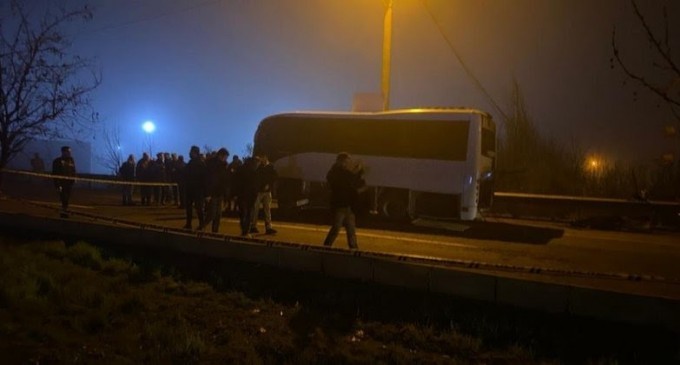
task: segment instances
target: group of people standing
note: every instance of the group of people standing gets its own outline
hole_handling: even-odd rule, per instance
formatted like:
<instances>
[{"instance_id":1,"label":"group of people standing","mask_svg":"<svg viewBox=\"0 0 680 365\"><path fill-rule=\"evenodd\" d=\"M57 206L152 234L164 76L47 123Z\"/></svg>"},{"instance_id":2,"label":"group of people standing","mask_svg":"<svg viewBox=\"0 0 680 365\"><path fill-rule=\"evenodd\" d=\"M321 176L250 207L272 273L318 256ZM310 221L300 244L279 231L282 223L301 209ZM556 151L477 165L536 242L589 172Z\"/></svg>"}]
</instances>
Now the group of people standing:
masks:
<instances>
[{"instance_id":1,"label":"group of people standing","mask_svg":"<svg viewBox=\"0 0 680 365\"><path fill-rule=\"evenodd\" d=\"M228 164L229 152L225 147L204 157L198 146L191 146L189 155L191 159L185 164L181 155L159 153L155 162L151 162L146 152L136 165L132 154L120 167L119 174L124 180L131 181L135 180L146 181L153 172L155 180L161 177L177 183L180 189L165 190L163 185L143 185L141 195L142 204L150 204L152 192L156 203L163 204L173 198L175 203L186 209L186 229L192 230L193 214L195 210L198 220L198 229L202 230L210 224L212 232L218 232L224 205L235 199L240 221L240 232L243 237L260 231L256 227L260 205L264 213L266 234L278 233L272 226L271 212L272 188L278 176L276 171L265 155L250 157L241 162L237 156ZM342 152L336 156L336 160L326 175L327 182L331 192L330 204L333 215L333 223L324 241L324 246L332 247L341 227L345 227L349 248L358 249L356 234L356 214L359 202L359 194L366 189L362 166L354 161L348 153ZM76 171L70 147L64 146L61 150L61 156L53 161L52 172L55 176L54 183L59 193L62 206L61 217L67 217L67 208ZM123 190L123 204L132 205L132 185L126 185ZM161 167L163 175L155 171Z\"/></svg>"},{"instance_id":2,"label":"group of people standing","mask_svg":"<svg viewBox=\"0 0 680 365\"><path fill-rule=\"evenodd\" d=\"M136 181L149 184L140 186L140 205L159 205L172 204L179 205L181 202L180 192L176 189L170 189L171 184L178 184L181 177L181 172L185 165L183 156L172 153L162 152L157 154L155 159L150 158L149 154L145 152L140 160L136 162L133 154L129 155L127 159L120 167L118 173L119 178L125 181ZM123 205L135 205L133 198L133 185L124 185L122 193L122 201ZM152 184L166 183L168 185L154 185Z\"/></svg>"},{"instance_id":3,"label":"group of people standing","mask_svg":"<svg viewBox=\"0 0 680 365\"><path fill-rule=\"evenodd\" d=\"M277 178L277 173L269 162L266 156L254 156L241 161L237 155L228 163L229 151L224 147L215 152L202 154L198 146L192 146L189 152L189 160L186 164L182 155L159 153L156 160L150 160L148 154L144 153L142 159L135 164L134 156L130 155L127 161L120 166L119 175L123 180L153 183L167 183L167 185L141 185L141 205L149 205L152 201L157 205L173 203L185 209L186 215L185 229L193 230L194 211L198 221L197 229L202 230L211 225L211 232L219 232L221 214L230 212L234 202L234 209L238 210L242 236L258 233L257 222L260 205L263 209L265 220L265 234L274 234L278 232L272 227L271 213L272 187ZM125 185L123 189L123 205L132 205L132 185ZM175 183L178 189L169 189Z\"/></svg>"}]
</instances>

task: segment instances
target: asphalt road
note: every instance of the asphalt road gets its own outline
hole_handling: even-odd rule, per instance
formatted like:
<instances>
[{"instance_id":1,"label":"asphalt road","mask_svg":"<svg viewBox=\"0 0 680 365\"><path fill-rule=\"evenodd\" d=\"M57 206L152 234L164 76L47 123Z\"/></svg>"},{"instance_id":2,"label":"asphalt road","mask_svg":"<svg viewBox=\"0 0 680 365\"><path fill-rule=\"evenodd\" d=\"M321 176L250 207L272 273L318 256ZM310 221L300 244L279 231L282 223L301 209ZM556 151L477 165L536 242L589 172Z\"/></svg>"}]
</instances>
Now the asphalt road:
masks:
<instances>
[{"instance_id":1,"label":"asphalt road","mask_svg":"<svg viewBox=\"0 0 680 365\"><path fill-rule=\"evenodd\" d=\"M525 277L532 280L605 288L618 291L680 299L680 234L668 232L641 233L637 232L603 231L573 228L564 224L500 219L489 219L484 222L465 223L426 221L396 223L383 221L370 216L360 220L358 235L360 250L365 251L424 256L483 263L486 270L513 277ZM104 191L81 191L75 193L71 208L73 211L181 229L184 224L184 211L173 206L120 206L117 195ZM273 240L314 245L320 245L326 234L330 217L327 211L310 209L302 212L294 217L274 217L274 227L279 232L273 236L261 236ZM0 200L0 211L23 213L32 215L56 217L57 199L50 185L30 188L30 194L21 189L8 192L9 198ZM238 220L231 216L222 218L221 234L238 235ZM639 276L640 280L602 278L616 273ZM539 268L540 273L528 273L524 270L496 270L488 268L495 265L499 268ZM334 246L346 247L346 240L342 232ZM264 227L260 219L259 226L262 232ZM70 219L83 219L75 216Z\"/></svg>"}]
</instances>

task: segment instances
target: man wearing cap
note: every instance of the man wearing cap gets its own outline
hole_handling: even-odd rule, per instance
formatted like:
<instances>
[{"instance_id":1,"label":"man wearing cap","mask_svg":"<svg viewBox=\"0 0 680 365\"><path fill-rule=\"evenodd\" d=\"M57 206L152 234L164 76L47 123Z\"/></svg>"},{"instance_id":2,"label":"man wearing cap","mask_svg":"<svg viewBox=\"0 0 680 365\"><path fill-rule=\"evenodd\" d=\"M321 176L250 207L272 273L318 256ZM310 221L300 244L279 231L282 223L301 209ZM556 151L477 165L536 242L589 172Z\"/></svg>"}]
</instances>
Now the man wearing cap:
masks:
<instances>
[{"instance_id":1,"label":"man wearing cap","mask_svg":"<svg viewBox=\"0 0 680 365\"><path fill-rule=\"evenodd\" d=\"M60 217L64 218L68 218L68 206L74 181L73 177L76 177L76 169L74 160L71 155L71 149L68 145L61 148L61 156L55 159L54 160L52 166L52 174L58 176L62 176L62 178L54 178L54 184L59 193L61 204L61 208ZM71 177L69 178L63 178L65 177Z\"/></svg>"}]
</instances>

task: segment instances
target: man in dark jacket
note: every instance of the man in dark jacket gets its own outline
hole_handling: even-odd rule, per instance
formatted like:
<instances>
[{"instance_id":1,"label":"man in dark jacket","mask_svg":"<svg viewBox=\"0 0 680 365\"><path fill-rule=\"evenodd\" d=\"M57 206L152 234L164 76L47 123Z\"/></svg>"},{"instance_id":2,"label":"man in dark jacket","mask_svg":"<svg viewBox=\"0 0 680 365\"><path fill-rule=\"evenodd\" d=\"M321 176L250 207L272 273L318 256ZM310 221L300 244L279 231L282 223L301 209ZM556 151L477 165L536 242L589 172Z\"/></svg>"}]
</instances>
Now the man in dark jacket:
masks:
<instances>
[{"instance_id":1,"label":"man in dark jacket","mask_svg":"<svg viewBox=\"0 0 680 365\"><path fill-rule=\"evenodd\" d=\"M207 211L207 216L204 225L207 225L212 222L212 232L217 233L219 229L222 212L222 204L226 197L229 193L230 177L227 160L229 153L226 148L221 148L215 155L206 161L207 173L207 193L209 200ZM204 226L199 226L199 230L203 230Z\"/></svg>"},{"instance_id":2,"label":"man in dark jacket","mask_svg":"<svg viewBox=\"0 0 680 365\"><path fill-rule=\"evenodd\" d=\"M148 183L152 181L151 174L151 161L148 153L144 152L141 159L137 162L136 171L136 176L137 180L144 183ZM141 205L150 205L152 192L152 187L148 185L141 185L140 187Z\"/></svg>"},{"instance_id":3,"label":"man in dark jacket","mask_svg":"<svg viewBox=\"0 0 680 365\"><path fill-rule=\"evenodd\" d=\"M61 148L61 156L53 160L52 169L52 174L57 176L68 177L72 177L70 178L54 178L54 184L59 193L61 204L61 208L60 217L64 218L68 218L68 206L74 181L73 177L76 177L76 169L74 160L71 155L71 149L68 145Z\"/></svg>"},{"instance_id":4,"label":"man in dark jacket","mask_svg":"<svg viewBox=\"0 0 680 365\"><path fill-rule=\"evenodd\" d=\"M126 162L121 165L119 169L119 178L124 181L129 181L131 182L135 180L135 162L134 155L130 154ZM122 190L122 205L134 205L132 197L133 184L124 184Z\"/></svg>"},{"instance_id":5,"label":"man in dark jacket","mask_svg":"<svg viewBox=\"0 0 680 365\"><path fill-rule=\"evenodd\" d=\"M358 249L356 234L356 219L355 212L357 207L359 192L365 185L361 175L362 171L361 167L353 164L349 154L342 152L337 155L335 164L331 168L327 174L327 181L331 190L331 198L330 203L334 218L333 224L324 242L324 246L331 247L339 232L340 228L344 226L347 236L348 246L352 249Z\"/></svg>"},{"instance_id":6,"label":"man in dark jacket","mask_svg":"<svg viewBox=\"0 0 680 365\"><path fill-rule=\"evenodd\" d=\"M258 191L254 205L251 221L250 233L259 233L257 227L258 214L261 205L264 214L266 234L276 234L277 232L272 226L271 212L272 192L272 188L278 176L277 172L269 161L266 155L260 155L259 158L260 164L256 171L256 180Z\"/></svg>"},{"instance_id":7,"label":"man in dark jacket","mask_svg":"<svg viewBox=\"0 0 680 365\"><path fill-rule=\"evenodd\" d=\"M184 170L186 166L183 155L178 155L175 164L175 176L173 182L177 183L178 203L178 208L184 209L186 204L185 205L186 199L186 190L184 180Z\"/></svg>"},{"instance_id":8,"label":"man in dark jacket","mask_svg":"<svg viewBox=\"0 0 680 365\"><path fill-rule=\"evenodd\" d=\"M158 183L165 183L165 170L164 153L157 153L157 159L150 162L150 172L153 182ZM165 187L159 185L152 187L154 204L157 205L163 205L163 188Z\"/></svg>"},{"instance_id":9,"label":"man in dark jacket","mask_svg":"<svg viewBox=\"0 0 680 365\"><path fill-rule=\"evenodd\" d=\"M198 218L199 227L204 226L204 203L206 188L206 182L207 172L205 163L200 156L200 149L196 146L192 146L190 150L190 160L186 165L184 169L184 180L186 196L185 206L186 210L186 223L183 229L192 229L193 209L195 207Z\"/></svg>"},{"instance_id":10,"label":"man in dark jacket","mask_svg":"<svg viewBox=\"0 0 680 365\"><path fill-rule=\"evenodd\" d=\"M256 170L259 166L259 160L256 158L247 158L242 166L237 169L234 175L234 182L233 186L237 199L237 203L239 211L239 215L241 234L243 236L249 235L253 210L258 191Z\"/></svg>"},{"instance_id":11,"label":"man in dark jacket","mask_svg":"<svg viewBox=\"0 0 680 365\"><path fill-rule=\"evenodd\" d=\"M225 199L225 207L223 213L226 216L233 212L237 211L236 193L235 189L231 189L228 196ZM239 157L238 155L232 155L232 162L228 164L229 175L233 177L238 169L243 165L243 161Z\"/></svg>"}]
</instances>

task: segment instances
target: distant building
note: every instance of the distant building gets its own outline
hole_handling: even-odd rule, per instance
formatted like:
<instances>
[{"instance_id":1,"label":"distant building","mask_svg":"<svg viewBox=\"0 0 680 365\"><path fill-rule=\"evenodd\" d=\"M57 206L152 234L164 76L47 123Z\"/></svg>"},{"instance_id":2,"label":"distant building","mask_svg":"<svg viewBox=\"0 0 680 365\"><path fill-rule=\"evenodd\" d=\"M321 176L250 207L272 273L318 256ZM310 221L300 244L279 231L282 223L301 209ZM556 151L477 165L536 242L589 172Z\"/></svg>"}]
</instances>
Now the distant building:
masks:
<instances>
[{"instance_id":1,"label":"distant building","mask_svg":"<svg viewBox=\"0 0 680 365\"><path fill-rule=\"evenodd\" d=\"M44 161L46 171L50 173L53 159L61 155L61 147L67 145L71 147L72 155L75 160L78 173L92 173L92 148L90 143L80 141L54 140L40 140L36 139L28 142L25 146L22 151L15 155L13 159L8 163L7 168L12 169L31 170L31 160L36 152Z\"/></svg>"}]
</instances>

